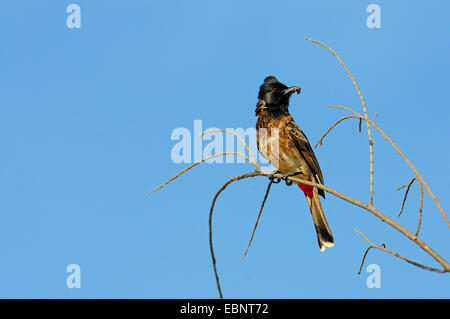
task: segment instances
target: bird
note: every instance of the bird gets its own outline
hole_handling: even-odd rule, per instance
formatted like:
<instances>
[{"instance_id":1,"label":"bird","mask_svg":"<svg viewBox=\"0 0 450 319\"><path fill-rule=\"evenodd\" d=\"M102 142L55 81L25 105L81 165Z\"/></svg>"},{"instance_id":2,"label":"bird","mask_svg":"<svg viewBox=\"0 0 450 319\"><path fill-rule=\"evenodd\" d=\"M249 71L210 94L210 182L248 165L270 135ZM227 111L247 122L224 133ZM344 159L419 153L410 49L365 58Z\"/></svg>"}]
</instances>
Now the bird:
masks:
<instances>
[{"instance_id":1,"label":"bird","mask_svg":"<svg viewBox=\"0 0 450 319\"><path fill-rule=\"evenodd\" d=\"M320 166L307 137L294 120L289 111L289 102L291 95L295 92L300 95L301 88L297 86L288 87L273 76L267 76L259 89L257 105L255 111L257 117L256 128L257 147L259 151L276 169L275 173L281 174L287 185L293 184L286 178L294 176L323 185L324 181ZM307 185L298 183L299 188L304 192L312 217L317 235L320 252L324 252L326 248L334 247L334 239L322 207L319 195L325 198L325 192L321 189ZM271 180L274 181L273 174Z\"/></svg>"}]
</instances>

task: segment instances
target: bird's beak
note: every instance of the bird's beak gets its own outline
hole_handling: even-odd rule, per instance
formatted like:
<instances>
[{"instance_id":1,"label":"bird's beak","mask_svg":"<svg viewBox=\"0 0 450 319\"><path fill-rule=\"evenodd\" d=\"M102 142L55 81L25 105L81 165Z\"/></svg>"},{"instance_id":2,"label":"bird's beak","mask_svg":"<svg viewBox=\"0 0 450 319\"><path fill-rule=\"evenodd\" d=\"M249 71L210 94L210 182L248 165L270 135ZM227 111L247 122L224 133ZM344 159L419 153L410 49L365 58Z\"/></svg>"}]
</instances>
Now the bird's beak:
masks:
<instances>
[{"instance_id":1,"label":"bird's beak","mask_svg":"<svg viewBox=\"0 0 450 319\"><path fill-rule=\"evenodd\" d=\"M301 90L301 88L297 86L292 86L294 87L290 87L284 90L283 93L286 95L291 94L295 92L297 92L297 94L300 94Z\"/></svg>"}]
</instances>

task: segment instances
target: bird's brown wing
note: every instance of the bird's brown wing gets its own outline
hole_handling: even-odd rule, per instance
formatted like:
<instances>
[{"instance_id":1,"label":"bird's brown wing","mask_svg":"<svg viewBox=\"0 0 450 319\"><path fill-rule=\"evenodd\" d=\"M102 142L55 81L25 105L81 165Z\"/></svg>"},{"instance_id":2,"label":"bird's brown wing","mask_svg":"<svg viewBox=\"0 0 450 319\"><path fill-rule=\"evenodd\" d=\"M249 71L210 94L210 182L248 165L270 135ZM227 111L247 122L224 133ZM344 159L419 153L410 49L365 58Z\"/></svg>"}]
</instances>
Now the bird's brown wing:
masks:
<instances>
[{"instance_id":1,"label":"bird's brown wing","mask_svg":"<svg viewBox=\"0 0 450 319\"><path fill-rule=\"evenodd\" d=\"M286 130L289 136L293 141L297 149L308 165L312 173L317 181L317 183L324 184L323 176L318 162L316 158L313 150L306 136L293 119L291 115L289 120L286 124ZM318 189L318 193L325 198L325 194L322 189Z\"/></svg>"}]
</instances>

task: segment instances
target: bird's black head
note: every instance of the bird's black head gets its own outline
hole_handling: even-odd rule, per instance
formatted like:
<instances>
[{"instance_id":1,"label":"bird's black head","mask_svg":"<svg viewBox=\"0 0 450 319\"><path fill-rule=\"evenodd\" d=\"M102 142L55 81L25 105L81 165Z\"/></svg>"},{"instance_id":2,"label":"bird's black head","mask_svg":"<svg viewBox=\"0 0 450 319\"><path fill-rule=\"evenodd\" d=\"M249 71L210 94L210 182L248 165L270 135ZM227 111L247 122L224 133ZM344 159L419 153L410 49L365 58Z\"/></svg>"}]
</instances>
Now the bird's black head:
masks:
<instances>
[{"instance_id":1,"label":"bird's black head","mask_svg":"<svg viewBox=\"0 0 450 319\"><path fill-rule=\"evenodd\" d=\"M264 101L265 103L264 109L272 116L284 115L289 114L288 112L289 100L292 93L297 92L299 95L301 89L297 86L292 87L288 87L273 76L269 76L264 79L263 85L262 83L259 90L258 99ZM258 115L261 110L260 108L256 108L256 114Z\"/></svg>"}]
</instances>

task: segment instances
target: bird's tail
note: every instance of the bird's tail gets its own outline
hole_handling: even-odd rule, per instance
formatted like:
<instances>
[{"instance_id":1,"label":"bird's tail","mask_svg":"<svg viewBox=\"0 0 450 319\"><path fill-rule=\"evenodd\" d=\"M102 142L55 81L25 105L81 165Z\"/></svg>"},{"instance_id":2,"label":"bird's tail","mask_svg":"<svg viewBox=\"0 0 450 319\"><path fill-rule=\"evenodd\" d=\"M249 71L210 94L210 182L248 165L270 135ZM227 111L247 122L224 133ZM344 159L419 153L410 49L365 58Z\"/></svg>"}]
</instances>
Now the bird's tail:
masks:
<instances>
[{"instance_id":1,"label":"bird's tail","mask_svg":"<svg viewBox=\"0 0 450 319\"><path fill-rule=\"evenodd\" d=\"M334 246L334 239L329 226L326 219L319 197L318 192L316 188L314 188L313 195L312 197L306 196L307 201L310 208L318 239L319 249L323 252L326 248Z\"/></svg>"}]
</instances>

